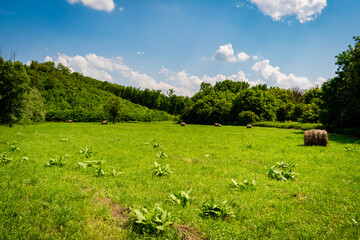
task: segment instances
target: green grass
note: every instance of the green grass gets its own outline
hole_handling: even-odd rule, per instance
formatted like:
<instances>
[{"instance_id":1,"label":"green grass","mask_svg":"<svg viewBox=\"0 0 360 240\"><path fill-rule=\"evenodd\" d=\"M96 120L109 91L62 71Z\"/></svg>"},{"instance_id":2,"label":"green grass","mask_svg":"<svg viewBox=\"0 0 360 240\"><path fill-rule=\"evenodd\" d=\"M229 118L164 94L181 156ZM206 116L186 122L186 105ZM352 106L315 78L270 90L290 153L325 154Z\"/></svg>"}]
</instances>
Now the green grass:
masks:
<instances>
[{"instance_id":1,"label":"green grass","mask_svg":"<svg viewBox=\"0 0 360 240\"><path fill-rule=\"evenodd\" d=\"M252 128L229 126L218 128L211 126L188 125L184 127L169 123L127 123L103 125L96 123L47 123L38 125L10 127L0 126L0 159L12 159L0 164L0 239L121 239L156 238L173 239L181 236L176 229L190 229L190 233L212 239L272 238L277 239L358 239L360 235L360 143L357 139L330 133L328 147L303 147L303 131L269 128ZM170 221L175 223L160 235L149 235L133 231L130 208L138 209L144 206L152 210L157 205L170 214ZM202 204L213 199L217 204L226 201L235 217L223 218L206 218L201 216ZM278 162L295 163L295 180L277 181L268 177L269 169ZM185 207L168 202L169 195L190 189L194 201ZM161 177L154 176L154 162L169 166L172 173ZM241 183L247 180L256 182L256 189L236 189L231 179ZM43 166L52 159L60 159L64 159L65 165ZM103 160L84 169L78 162ZM92 151L88 158L79 151L87 147ZM99 167L107 174L96 176ZM164 155L157 156L162 151Z\"/></svg>"}]
</instances>

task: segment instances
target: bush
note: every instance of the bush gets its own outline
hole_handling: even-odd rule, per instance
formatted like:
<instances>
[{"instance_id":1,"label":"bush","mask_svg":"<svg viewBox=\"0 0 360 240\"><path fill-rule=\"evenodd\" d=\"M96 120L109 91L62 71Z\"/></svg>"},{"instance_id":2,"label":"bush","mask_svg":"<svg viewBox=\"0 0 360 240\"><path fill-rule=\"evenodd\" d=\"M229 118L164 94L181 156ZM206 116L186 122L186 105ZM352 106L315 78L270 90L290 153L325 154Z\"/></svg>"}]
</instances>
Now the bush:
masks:
<instances>
[{"instance_id":1,"label":"bush","mask_svg":"<svg viewBox=\"0 0 360 240\"><path fill-rule=\"evenodd\" d=\"M75 110L51 110L46 113L45 120L48 121L54 121L58 122L59 121L63 121L63 122L68 120L71 119L75 122L96 122L100 121L104 119L109 119L108 115L104 112L99 111L95 111Z\"/></svg>"},{"instance_id":2,"label":"bush","mask_svg":"<svg viewBox=\"0 0 360 240\"><path fill-rule=\"evenodd\" d=\"M305 130L316 129L325 129L325 126L319 123L306 123L294 122L288 121L290 122L257 122L252 124L253 126L266 127L278 128L293 129Z\"/></svg>"},{"instance_id":3,"label":"bush","mask_svg":"<svg viewBox=\"0 0 360 240\"><path fill-rule=\"evenodd\" d=\"M242 111L242 112L238 114L238 123L241 125L245 125L259 121L259 116L257 116L254 112L250 111Z\"/></svg>"}]
</instances>

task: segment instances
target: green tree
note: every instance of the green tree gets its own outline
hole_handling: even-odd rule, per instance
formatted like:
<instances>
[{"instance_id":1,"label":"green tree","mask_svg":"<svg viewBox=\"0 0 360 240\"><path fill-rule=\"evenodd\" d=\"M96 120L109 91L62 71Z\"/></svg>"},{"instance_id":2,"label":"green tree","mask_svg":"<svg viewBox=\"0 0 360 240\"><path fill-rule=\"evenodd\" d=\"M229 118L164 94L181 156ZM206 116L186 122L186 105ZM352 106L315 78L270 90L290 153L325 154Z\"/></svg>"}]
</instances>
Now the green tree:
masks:
<instances>
[{"instance_id":1,"label":"green tree","mask_svg":"<svg viewBox=\"0 0 360 240\"><path fill-rule=\"evenodd\" d=\"M117 120L124 115L124 104L121 98L115 96L111 96L108 101L104 106L104 110L108 113L110 117L112 122L115 124L116 120Z\"/></svg>"},{"instance_id":2,"label":"green tree","mask_svg":"<svg viewBox=\"0 0 360 240\"><path fill-rule=\"evenodd\" d=\"M262 120L272 121L276 119L276 103L275 98L272 94L267 91L262 90L258 89L245 89L238 94L234 100L232 111L232 115L236 117L243 111L251 111L255 113ZM234 119L235 122L238 119Z\"/></svg>"},{"instance_id":3,"label":"green tree","mask_svg":"<svg viewBox=\"0 0 360 240\"><path fill-rule=\"evenodd\" d=\"M24 116L23 109L27 103L24 99L25 95L30 91L30 79L26 72L26 70L21 62L4 61L0 55L0 122L4 123L8 123L12 124L21 121Z\"/></svg>"},{"instance_id":4,"label":"green tree","mask_svg":"<svg viewBox=\"0 0 360 240\"><path fill-rule=\"evenodd\" d=\"M336 64L338 68L336 72L337 76L334 78L326 82L322 86L322 100L323 102L321 108L320 118L323 123L335 127L360 127L360 52L360 36L354 37L355 42L354 46L349 45L349 48L338 55L337 58Z\"/></svg>"},{"instance_id":5,"label":"green tree","mask_svg":"<svg viewBox=\"0 0 360 240\"><path fill-rule=\"evenodd\" d=\"M242 112L238 114L238 123L241 125L245 125L259 121L259 116L257 116L254 112L250 111L242 111Z\"/></svg>"},{"instance_id":6,"label":"green tree","mask_svg":"<svg viewBox=\"0 0 360 240\"><path fill-rule=\"evenodd\" d=\"M34 87L24 94L21 111L23 115L23 123L43 122L45 119L45 109L43 99L41 95L41 94L37 88Z\"/></svg>"}]
</instances>

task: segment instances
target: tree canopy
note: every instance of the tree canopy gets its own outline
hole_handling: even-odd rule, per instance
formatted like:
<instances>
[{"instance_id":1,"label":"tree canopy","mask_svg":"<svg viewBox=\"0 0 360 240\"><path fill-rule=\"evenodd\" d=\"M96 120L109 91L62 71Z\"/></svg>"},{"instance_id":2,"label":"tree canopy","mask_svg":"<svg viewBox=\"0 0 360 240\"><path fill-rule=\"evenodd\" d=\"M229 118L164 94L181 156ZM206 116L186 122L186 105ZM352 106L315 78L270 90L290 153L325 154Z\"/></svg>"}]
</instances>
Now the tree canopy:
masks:
<instances>
[{"instance_id":1,"label":"tree canopy","mask_svg":"<svg viewBox=\"0 0 360 240\"><path fill-rule=\"evenodd\" d=\"M334 78L324 83L322 87L321 122L332 127L360 127L360 36L358 36L354 38L355 42L354 46L350 45L346 51L344 51L337 56L336 64L338 68L336 72L337 76Z\"/></svg>"}]
</instances>

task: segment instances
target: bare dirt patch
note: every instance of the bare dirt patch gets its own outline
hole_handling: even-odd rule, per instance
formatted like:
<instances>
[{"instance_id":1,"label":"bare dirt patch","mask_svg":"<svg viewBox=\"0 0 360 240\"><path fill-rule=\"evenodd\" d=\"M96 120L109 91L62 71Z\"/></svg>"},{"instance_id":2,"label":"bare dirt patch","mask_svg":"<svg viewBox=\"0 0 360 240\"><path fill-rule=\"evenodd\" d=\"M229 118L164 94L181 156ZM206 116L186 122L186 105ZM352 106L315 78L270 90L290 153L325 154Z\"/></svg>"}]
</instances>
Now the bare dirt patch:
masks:
<instances>
[{"instance_id":1,"label":"bare dirt patch","mask_svg":"<svg viewBox=\"0 0 360 240\"><path fill-rule=\"evenodd\" d=\"M256 162L248 161L248 164L253 165L262 165L260 163Z\"/></svg>"},{"instance_id":2,"label":"bare dirt patch","mask_svg":"<svg viewBox=\"0 0 360 240\"><path fill-rule=\"evenodd\" d=\"M176 227L178 231L179 235L182 240L198 240L205 239L204 234L193 228L186 225L176 225Z\"/></svg>"},{"instance_id":3,"label":"bare dirt patch","mask_svg":"<svg viewBox=\"0 0 360 240\"><path fill-rule=\"evenodd\" d=\"M112 215L112 216L115 220L117 225L124 227L127 227L128 222L129 218L130 208L124 207L120 205L116 204L112 204L112 203L111 199L107 197L103 197L99 202L101 205L107 205L111 207Z\"/></svg>"},{"instance_id":4,"label":"bare dirt patch","mask_svg":"<svg viewBox=\"0 0 360 240\"><path fill-rule=\"evenodd\" d=\"M292 198L293 197L299 202L305 201L307 198L308 197L304 195L299 193L294 193L296 194L292 194Z\"/></svg>"}]
</instances>

